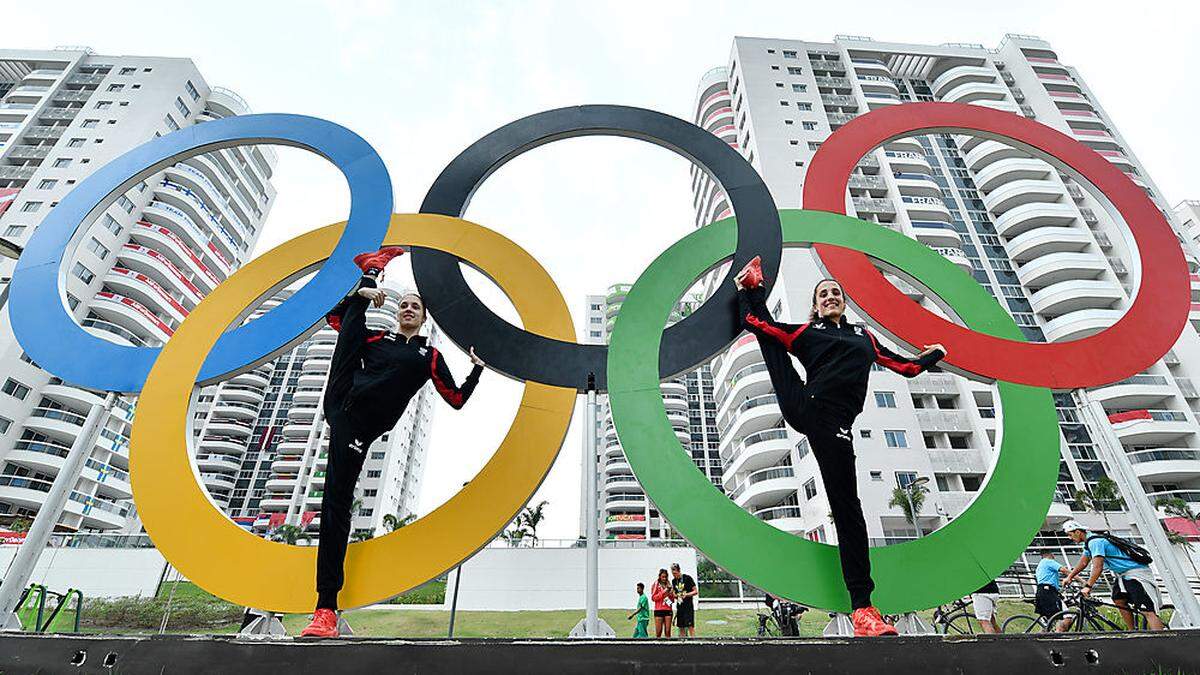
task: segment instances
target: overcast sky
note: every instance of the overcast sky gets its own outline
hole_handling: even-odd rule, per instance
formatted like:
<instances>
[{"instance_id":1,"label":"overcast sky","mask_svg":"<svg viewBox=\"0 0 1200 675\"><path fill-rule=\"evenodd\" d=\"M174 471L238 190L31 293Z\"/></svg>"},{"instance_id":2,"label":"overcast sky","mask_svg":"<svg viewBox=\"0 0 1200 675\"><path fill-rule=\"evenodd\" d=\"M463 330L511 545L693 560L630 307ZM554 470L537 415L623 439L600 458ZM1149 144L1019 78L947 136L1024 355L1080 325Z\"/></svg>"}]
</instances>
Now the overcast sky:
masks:
<instances>
[{"instance_id":1,"label":"overcast sky","mask_svg":"<svg viewBox=\"0 0 1200 675\"><path fill-rule=\"evenodd\" d=\"M303 113L339 122L366 138L383 155L394 183L397 212L414 212L435 175L464 147L505 122L550 108L587 103L616 103L646 107L689 119L697 80L710 67L726 65L734 35L829 41L838 33L911 43L969 42L995 48L1006 33L1034 34L1050 41L1062 61L1078 68L1172 205L1185 198L1200 198L1198 88L1188 84L1200 69L1195 17L1189 3L911 2L464 3L270 2L133 3L113 1L59 5L53 13L34 3L6 4L6 48L88 45L100 54L173 56L193 58L209 83L235 89L259 112ZM689 230L693 218L686 161L662 149L625 139L592 139L562 141L521 156L493 175L476 195L466 217L509 236L540 260L561 287L579 326L585 295L634 278L658 252ZM420 511L424 514L446 500L487 461L514 414L521 386L489 372L469 405L459 413L439 404ZM284 149L276 176L279 198L257 252L309 229L346 218L348 196L339 173L301 151ZM538 499L550 500L541 536L574 538L578 532L580 437L576 423ZM490 302L504 302L476 276L471 281ZM460 377L468 370L464 356L448 359ZM510 307L497 310L515 322Z\"/></svg>"}]
</instances>

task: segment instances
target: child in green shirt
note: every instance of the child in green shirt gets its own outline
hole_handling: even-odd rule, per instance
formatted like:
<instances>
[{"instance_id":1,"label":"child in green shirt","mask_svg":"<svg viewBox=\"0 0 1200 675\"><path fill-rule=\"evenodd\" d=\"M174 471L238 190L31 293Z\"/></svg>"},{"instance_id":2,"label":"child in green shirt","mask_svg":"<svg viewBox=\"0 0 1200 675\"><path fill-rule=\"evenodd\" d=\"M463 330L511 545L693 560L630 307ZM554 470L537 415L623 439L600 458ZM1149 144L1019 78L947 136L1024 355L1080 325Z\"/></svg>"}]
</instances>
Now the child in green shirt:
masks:
<instances>
[{"instance_id":1,"label":"child in green shirt","mask_svg":"<svg viewBox=\"0 0 1200 675\"><path fill-rule=\"evenodd\" d=\"M636 586L638 597L637 605L635 611L626 618L632 620L636 615L637 621L633 635L634 638L648 638L648 625L650 617L650 610L648 600L644 593L644 584L639 582Z\"/></svg>"}]
</instances>

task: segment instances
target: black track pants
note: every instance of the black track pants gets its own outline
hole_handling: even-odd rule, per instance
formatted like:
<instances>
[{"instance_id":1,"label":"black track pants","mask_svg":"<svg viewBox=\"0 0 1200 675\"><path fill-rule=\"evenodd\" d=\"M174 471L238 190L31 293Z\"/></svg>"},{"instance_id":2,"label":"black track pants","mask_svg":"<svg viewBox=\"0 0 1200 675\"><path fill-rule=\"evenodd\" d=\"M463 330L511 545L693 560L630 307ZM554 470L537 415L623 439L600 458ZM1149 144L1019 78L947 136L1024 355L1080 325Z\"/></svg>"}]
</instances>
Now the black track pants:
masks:
<instances>
[{"instance_id":1,"label":"black track pants","mask_svg":"<svg viewBox=\"0 0 1200 675\"><path fill-rule=\"evenodd\" d=\"M759 338L758 342L783 416L789 426L807 436L812 452L818 464L838 537L838 545L844 579L854 609L870 606L874 585L870 574L869 545L865 521L857 490L856 467L851 431L852 420L843 420L843 416L822 410L819 403L808 399L804 381L796 371L785 348L776 340Z\"/></svg>"},{"instance_id":2,"label":"black track pants","mask_svg":"<svg viewBox=\"0 0 1200 675\"><path fill-rule=\"evenodd\" d=\"M368 448L379 434L362 428L348 412L338 411L337 415L327 418L330 428L329 452L322 499L316 572L316 585L318 593L317 608L338 610L337 595L344 583L344 561L350 533L351 513L355 486L362 468Z\"/></svg>"}]
</instances>

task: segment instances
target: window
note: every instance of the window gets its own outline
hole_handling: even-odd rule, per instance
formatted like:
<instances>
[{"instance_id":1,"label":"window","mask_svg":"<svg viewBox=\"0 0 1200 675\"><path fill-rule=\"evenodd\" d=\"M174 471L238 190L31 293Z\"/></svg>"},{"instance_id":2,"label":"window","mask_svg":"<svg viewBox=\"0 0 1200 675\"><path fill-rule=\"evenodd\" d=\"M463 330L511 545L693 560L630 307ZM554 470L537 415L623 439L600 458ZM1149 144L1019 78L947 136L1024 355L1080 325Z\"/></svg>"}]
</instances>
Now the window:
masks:
<instances>
[{"instance_id":1,"label":"window","mask_svg":"<svg viewBox=\"0 0 1200 675\"><path fill-rule=\"evenodd\" d=\"M97 127L99 123L99 119L86 119L82 124L82 128L88 128L88 129Z\"/></svg>"},{"instance_id":2,"label":"window","mask_svg":"<svg viewBox=\"0 0 1200 675\"><path fill-rule=\"evenodd\" d=\"M53 168L65 168L70 166L72 159L70 158L59 158L54 160L53 164Z\"/></svg>"},{"instance_id":3,"label":"window","mask_svg":"<svg viewBox=\"0 0 1200 675\"><path fill-rule=\"evenodd\" d=\"M865 439L867 438L871 438L872 434L871 429L860 429L860 436Z\"/></svg>"},{"instance_id":4,"label":"window","mask_svg":"<svg viewBox=\"0 0 1200 675\"><path fill-rule=\"evenodd\" d=\"M781 100L780 103L781 106L788 106L789 104L789 102L785 100Z\"/></svg>"},{"instance_id":5,"label":"window","mask_svg":"<svg viewBox=\"0 0 1200 675\"><path fill-rule=\"evenodd\" d=\"M795 83L791 85L793 93L807 93L807 84L799 84Z\"/></svg>"},{"instance_id":6,"label":"window","mask_svg":"<svg viewBox=\"0 0 1200 675\"><path fill-rule=\"evenodd\" d=\"M95 238L93 236L86 245L88 250L95 254L98 259L104 260L111 251Z\"/></svg>"},{"instance_id":7,"label":"window","mask_svg":"<svg viewBox=\"0 0 1200 675\"><path fill-rule=\"evenodd\" d=\"M135 67L124 67L119 70L119 75L125 76L134 74L138 69Z\"/></svg>"},{"instance_id":8,"label":"window","mask_svg":"<svg viewBox=\"0 0 1200 675\"><path fill-rule=\"evenodd\" d=\"M381 470L372 470L367 472L367 478L377 478L381 477Z\"/></svg>"},{"instance_id":9,"label":"window","mask_svg":"<svg viewBox=\"0 0 1200 675\"><path fill-rule=\"evenodd\" d=\"M803 71L802 72L802 68L796 67L788 67L786 72L790 75L801 75Z\"/></svg>"},{"instance_id":10,"label":"window","mask_svg":"<svg viewBox=\"0 0 1200 675\"><path fill-rule=\"evenodd\" d=\"M4 236L8 237L12 237L19 236L23 233L26 228L25 225L16 224L12 224L7 227L4 232Z\"/></svg>"},{"instance_id":11,"label":"window","mask_svg":"<svg viewBox=\"0 0 1200 675\"><path fill-rule=\"evenodd\" d=\"M39 211L43 204L43 202L37 201L31 201L25 203L22 207L22 212L27 212L31 213Z\"/></svg>"},{"instance_id":12,"label":"window","mask_svg":"<svg viewBox=\"0 0 1200 675\"><path fill-rule=\"evenodd\" d=\"M190 111L181 98L177 97L175 100L175 104L177 109L181 113L184 118L186 118L190 115Z\"/></svg>"},{"instance_id":13,"label":"window","mask_svg":"<svg viewBox=\"0 0 1200 675\"><path fill-rule=\"evenodd\" d=\"M73 138L68 141L67 148L75 148L82 147L85 142L85 138Z\"/></svg>"},{"instance_id":14,"label":"window","mask_svg":"<svg viewBox=\"0 0 1200 675\"><path fill-rule=\"evenodd\" d=\"M382 451L380 452L373 452L369 455L371 459L382 459L386 456L386 452Z\"/></svg>"},{"instance_id":15,"label":"window","mask_svg":"<svg viewBox=\"0 0 1200 675\"><path fill-rule=\"evenodd\" d=\"M882 477L882 471L870 471L870 480L874 482L882 482L883 478Z\"/></svg>"},{"instance_id":16,"label":"window","mask_svg":"<svg viewBox=\"0 0 1200 675\"><path fill-rule=\"evenodd\" d=\"M123 91L125 84L110 84L107 89L108 92L119 92Z\"/></svg>"},{"instance_id":17,"label":"window","mask_svg":"<svg viewBox=\"0 0 1200 675\"><path fill-rule=\"evenodd\" d=\"M802 121L802 127L804 130L811 131L816 130L817 126L816 122L812 121Z\"/></svg>"},{"instance_id":18,"label":"window","mask_svg":"<svg viewBox=\"0 0 1200 675\"><path fill-rule=\"evenodd\" d=\"M0 417L0 434L4 434L8 431L12 424L12 420L4 417Z\"/></svg>"},{"instance_id":19,"label":"window","mask_svg":"<svg viewBox=\"0 0 1200 675\"><path fill-rule=\"evenodd\" d=\"M935 479L937 487L940 492L947 492L952 491L948 477L944 475L936 475Z\"/></svg>"},{"instance_id":20,"label":"window","mask_svg":"<svg viewBox=\"0 0 1200 675\"><path fill-rule=\"evenodd\" d=\"M185 83L185 89L192 99L194 101L198 100L200 96L197 90L193 84L190 80Z\"/></svg>"},{"instance_id":21,"label":"window","mask_svg":"<svg viewBox=\"0 0 1200 675\"><path fill-rule=\"evenodd\" d=\"M19 399L24 400L30 391L29 387L9 377L0 389L3 393Z\"/></svg>"},{"instance_id":22,"label":"window","mask_svg":"<svg viewBox=\"0 0 1200 675\"><path fill-rule=\"evenodd\" d=\"M907 488L917 479L917 472L899 471L895 473L897 485L902 488Z\"/></svg>"},{"instance_id":23,"label":"window","mask_svg":"<svg viewBox=\"0 0 1200 675\"><path fill-rule=\"evenodd\" d=\"M72 274L86 283L89 284L94 280L94 273L80 262L76 262L72 270Z\"/></svg>"},{"instance_id":24,"label":"window","mask_svg":"<svg viewBox=\"0 0 1200 675\"><path fill-rule=\"evenodd\" d=\"M897 406L894 392L886 391L877 391L875 394L875 398L876 406L880 408L896 408Z\"/></svg>"},{"instance_id":25,"label":"window","mask_svg":"<svg viewBox=\"0 0 1200 675\"><path fill-rule=\"evenodd\" d=\"M803 488L806 500L810 500L817 495L817 489L815 483L815 479L810 478L809 480L804 483Z\"/></svg>"},{"instance_id":26,"label":"window","mask_svg":"<svg viewBox=\"0 0 1200 675\"><path fill-rule=\"evenodd\" d=\"M167 114L164 119L167 125L172 131L177 130L181 127L178 124L170 114Z\"/></svg>"},{"instance_id":27,"label":"window","mask_svg":"<svg viewBox=\"0 0 1200 675\"><path fill-rule=\"evenodd\" d=\"M38 189L44 190L53 189L57 185L57 179L44 179L39 182Z\"/></svg>"},{"instance_id":28,"label":"window","mask_svg":"<svg viewBox=\"0 0 1200 675\"><path fill-rule=\"evenodd\" d=\"M67 293L67 299L69 308L73 311L77 308L80 303L80 300L72 294Z\"/></svg>"},{"instance_id":29,"label":"window","mask_svg":"<svg viewBox=\"0 0 1200 675\"><path fill-rule=\"evenodd\" d=\"M117 201L118 205L127 213L132 213L135 207L134 203L125 196L121 195Z\"/></svg>"},{"instance_id":30,"label":"window","mask_svg":"<svg viewBox=\"0 0 1200 675\"><path fill-rule=\"evenodd\" d=\"M796 103L798 110L803 111L812 111L812 104L807 102L798 102Z\"/></svg>"},{"instance_id":31,"label":"window","mask_svg":"<svg viewBox=\"0 0 1200 675\"><path fill-rule=\"evenodd\" d=\"M114 235L119 235L122 228L119 222L114 219L111 215L105 214L102 220L102 224Z\"/></svg>"},{"instance_id":32,"label":"window","mask_svg":"<svg viewBox=\"0 0 1200 675\"><path fill-rule=\"evenodd\" d=\"M809 142L808 145L809 150L814 152L820 148L822 142Z\"/></svg>"},{"instance_id":33,"label":"window","mask_svg":"<svg viewBox=\"0 0 1200 675\"><path fill-rule=\"evenodd\" d=\"M782 53L784 58L789 59L797 59L797 52L795 51L784 50Z\"/></svg>"},{"instance_id":34,"label":"window","mask_svg":"<svg viewBox=\"0 0 1200 675\"><path fill-rule=\"evenodd\" d=\"M96 103L95 108L102 110L106 109L110 109L112 105L112 101L100 101Z\"/></svg>"},{"instance_id":35,"label":"window","mask_svg":"<svg viewBox=\"0 0 1200 675\"><path fill-rule=\"evenodd\" d=\"M885 430L885 442L887 447L894 448L905 448L909 447L907 441L905 432L901 430Z\"/></svg>"}]
</instances>

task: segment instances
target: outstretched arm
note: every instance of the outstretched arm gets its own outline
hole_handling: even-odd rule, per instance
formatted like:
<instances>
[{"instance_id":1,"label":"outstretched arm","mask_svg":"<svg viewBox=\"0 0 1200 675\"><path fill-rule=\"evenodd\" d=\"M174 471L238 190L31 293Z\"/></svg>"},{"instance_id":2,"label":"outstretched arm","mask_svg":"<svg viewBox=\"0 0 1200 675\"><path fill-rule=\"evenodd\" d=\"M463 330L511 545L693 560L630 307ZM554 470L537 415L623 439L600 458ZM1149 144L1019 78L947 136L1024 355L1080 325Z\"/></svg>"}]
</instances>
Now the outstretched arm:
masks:
<instances>
[{"instance_id":1,"label":"outstretched arm","mask_svg":"<svg viewBox=\"0 0 1200 675\"><path fill-rule=\"evenodd\" d=\"M431 378L438 392L446 402L456 409L461 409L474 391L483 369L482 362L476 358L472 349L471 355L474 365L460 388L456 385L454 379L441 354L437 349L432 349L431 368Z\"/></svg>"},{"instance_id":2,"label":"outstretched arm","mask_svg":"<svg viewBox=\"0 0 1200 675\"><path fill-rule=\"evenodd\" d=\"M930 345L914 360L900 355L881 344L874 335L867 331L876 352L875 362L893 371L910 378L922 373L946 356L945 350L939 345Z\"/></svg>"},{"instance_id":3,"label":"outstretched arm","mask_svg":"<svg viewBox=\"0 0 1200 675\"><path fill-rule=\"evenodd\" d=\"M751 289L739 289L737 293L740 315L743 326L750 332L760 338L772 339L780 343L790 351L793 345L809 324L791 324L778 321L773 318L767 308L765 300L765 290L761 286Z\"/></svg>"}]
</instances>

